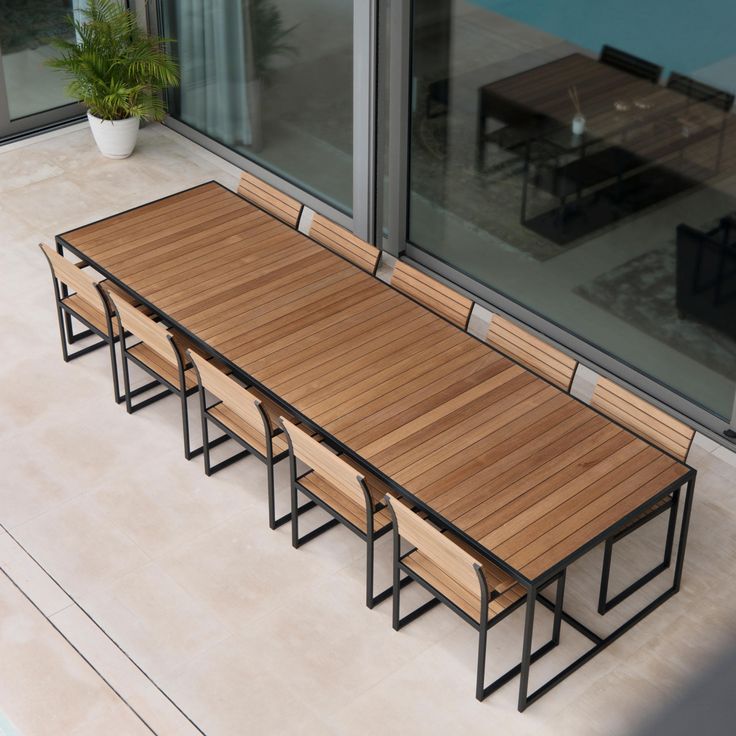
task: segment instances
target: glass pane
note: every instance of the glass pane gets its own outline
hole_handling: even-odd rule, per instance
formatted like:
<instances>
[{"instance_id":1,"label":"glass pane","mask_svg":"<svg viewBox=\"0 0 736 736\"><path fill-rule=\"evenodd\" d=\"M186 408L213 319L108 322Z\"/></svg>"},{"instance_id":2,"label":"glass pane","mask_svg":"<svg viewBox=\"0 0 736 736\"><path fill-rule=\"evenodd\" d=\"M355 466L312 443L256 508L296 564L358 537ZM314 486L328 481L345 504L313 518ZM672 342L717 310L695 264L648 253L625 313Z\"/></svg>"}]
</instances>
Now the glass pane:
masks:
<instances>
[{"instance_id":1,"label":"glass pane","mask_svg":"<svg viewBox=\"0 0 736 736\"><path fill-rule=\"evenodd\" d=\"M716 12L705 12L699 4L661 0L594 3L587 0L418 0L414 3L413 94L409 239L418 247L506 295L722 417L730 418L736 389L736 126L731 110L736 83L736 3L718 2Z\"/></svg>"},{"instance_id":2,"label":"glass pane","mask_svg":"<svg viewBox=\"0 0 736 736\"><path fill-rule=\"evenodd\" d=\"M182 88L173 96L171 112L176 118L350 213L352 207L352 148L353 0L323 0L307 3L279 0L216 0L206 3L195 0L167 0L164 4L164 34L177 40L174 46L181 66Z\"/></svg>"},{"instance_id":3,"label":"glass pane","mask_svg":"<svg viewBox=\"0 0 736 736\"><path fill-rule=\"evenodd\" d=\"M70 41L75 38L68 21L72 11L72 0L33 0L28 2L17 2L3 3L2 19L0 23L0 45L10 117L10 121L74 102L65 93L66 81L61 73L45 66L44 61L54 55L54 50L48 45L48 39L55 36L66 36Z\"/></svg>"}]
</instances>

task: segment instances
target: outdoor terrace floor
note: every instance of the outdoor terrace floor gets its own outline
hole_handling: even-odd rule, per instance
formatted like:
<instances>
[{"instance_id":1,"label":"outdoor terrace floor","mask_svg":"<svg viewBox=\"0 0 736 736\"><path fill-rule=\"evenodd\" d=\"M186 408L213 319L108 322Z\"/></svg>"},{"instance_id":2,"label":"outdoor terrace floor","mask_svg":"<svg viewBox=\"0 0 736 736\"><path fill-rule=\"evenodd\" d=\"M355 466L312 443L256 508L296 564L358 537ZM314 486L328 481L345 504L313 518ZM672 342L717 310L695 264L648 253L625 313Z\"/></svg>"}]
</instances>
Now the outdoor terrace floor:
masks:
<instances>
[{"instance_id":1,"label":"outdoor terrace floor","mask_svg":"<svg viewBox=\"0 0 736 736\"><path fill-rule=\"evenodd\" d=\"M265 468L252 457L206 479L199 459L182 460L178 402L170 398L130 417L111 400L108 354L104 349L67 365L62 363L48 267L35 244L60 232L213 178L234 188L238 170L162 126L145 127L133 158L109 162L98 155L86 126L77 126L0 149L0 239L2 247L0 438L0 732L25 734L185 735L298 734L554 734L595 736L630 733L647 715L677 696L736 636L734 561L736 557L736 456L699 436L688 461L699 470L682 591L522 715L516 711L516 680L479 704L473 696L477 634L449 611L439 606L397 634L391 629L389 602L368 611L363 604L364 545L340 527L298 550L291 549L288 526L272 533L266 525ZM616 546L612 591L619 571L644 569L658 556L666 519L660 518ZM591 620L603 550L597 549L571 569L567 584L569 605ZM489 633L488 673L501 672L520 655L522 610ZM564 626L561 646L532 668L532 686L583 651L584 640ZM377 545L378 581L388 580L390 535ZM286 463L276 469L282 509L286 503ZM582 397L590 393L589 375L583 371L573 390ZM632 607L653 596L656 584L631 599ZM619 609L605 616L605 628L614 628ZM536 632L542 639L547 633L543 611ZM405 595L407 606L418 593L411 585ZM482 334L483 314L472 323Z\"/></svg>"}]
</instances>

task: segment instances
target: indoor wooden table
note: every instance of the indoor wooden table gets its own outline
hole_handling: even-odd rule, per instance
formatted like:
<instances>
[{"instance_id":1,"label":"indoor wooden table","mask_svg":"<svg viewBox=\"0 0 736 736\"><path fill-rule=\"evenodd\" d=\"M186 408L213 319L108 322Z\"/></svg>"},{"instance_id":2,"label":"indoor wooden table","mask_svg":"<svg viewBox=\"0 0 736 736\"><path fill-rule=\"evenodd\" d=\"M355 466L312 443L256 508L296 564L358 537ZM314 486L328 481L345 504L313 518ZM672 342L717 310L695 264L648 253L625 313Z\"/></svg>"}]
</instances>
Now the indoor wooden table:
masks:
<instances>
[{"instance_id":1,"label":"indoor wooden table","mask_svg":"<svg viewBox=\"0 0 736 736\"><path fill-rule=\"evenodd\" d=\"M696 472L333 253L218 184L211 182L57 236L57 249L71 251L140 300L220 360L385 480L388 484L516 578L527 590L519 701L520 710L588 660L679 589ZM534 613L539 591L583 554L628 523L653 502L687 484L673 586L606 638L599 637L567 614L563 617L592 639L592 649L531 695L528 686Z\"/></svg>"}]
</instances>

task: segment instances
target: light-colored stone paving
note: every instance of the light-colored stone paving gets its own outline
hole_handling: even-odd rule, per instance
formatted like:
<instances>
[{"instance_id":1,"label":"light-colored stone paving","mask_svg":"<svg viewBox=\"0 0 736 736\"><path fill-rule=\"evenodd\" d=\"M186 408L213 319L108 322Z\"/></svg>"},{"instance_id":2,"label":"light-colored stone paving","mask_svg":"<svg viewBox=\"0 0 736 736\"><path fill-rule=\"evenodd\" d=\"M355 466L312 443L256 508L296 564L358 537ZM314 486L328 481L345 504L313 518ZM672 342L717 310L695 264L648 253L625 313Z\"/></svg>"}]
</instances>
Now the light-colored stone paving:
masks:
<instances>
[{"instance_id":1,"label":"light-colored stone paving","mask_svg":"<svg viewBox=\"0 0 736 736\"><path fill-rule=\"evenodd\" d=\"M113 402L107 353L99 351L67 365L62 363L49 272L36 244L70 228L213 178L234 187L237 170L160 125L143 129L139 147L132 159L117 162L100 159L84 126L0 149L0 319L0 464L0 728L8 721L21 734L197 734L236 736L243 734L521 734L608 735L629 733L654 707L667 705L736 635L734 560L736 556L736 458L703 437L693 449L690 462L700 470L682 592L525 713L516 713L516 681L480 704L473 698L476 634L448 611L438 607L397 634L390 627L390 604L368 612L363 603L364 547L347 532L337 528L295 552L286 527L271 533L266 524L265 473L258 460L246 459L207 479L198 460L187 463L182 457L178 403L171 398L131 416ZM628 605L598 621L593 609L602 553L597 549L570 571L567 600L571 610L604 632L611 630ZM615 571L630 574L656 560L664 530L657 521L617 546ZM520 649L521 611L492 630L489 638L488 677L515 663ZM533 668L533 685L585 650L582 638L564 626L562 644ZM379 581L388 580L390 539L378 545ZM548 633L549 615L540 610L536 631L540 644ZM286 467L278 468L279 503L285 508ZM421 595L410 587L405 595L408 606ZM590 388L583 379L575 389L583 396Z\"/></svg>"}]
</instances>

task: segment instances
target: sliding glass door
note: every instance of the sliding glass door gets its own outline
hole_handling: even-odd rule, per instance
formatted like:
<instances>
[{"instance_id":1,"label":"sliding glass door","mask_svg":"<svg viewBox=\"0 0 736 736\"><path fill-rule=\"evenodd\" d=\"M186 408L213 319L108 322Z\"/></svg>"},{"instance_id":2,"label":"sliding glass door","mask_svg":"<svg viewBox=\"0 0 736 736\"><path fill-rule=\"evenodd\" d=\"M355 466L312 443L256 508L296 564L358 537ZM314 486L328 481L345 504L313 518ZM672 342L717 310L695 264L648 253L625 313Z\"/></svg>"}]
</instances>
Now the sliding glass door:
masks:
<instances>
[{"instance_id":1,"label":"sliding glass door","mask_svg":"<svg viewBox=\"0 0 736 736\"><path fill-rule=\"evenodd\" d=\"M736 42L729 31L736 20L736 4L710 2L708 9L685 2L593 3L583 0L414 0L406 40L411 39L410 98L407 237L409 254L454 278L591 358L591 362L640 386L692 416L707 417L714 428L731 420L736 390L736 121L734 110Z\"/></svg>"},{"instance_id":2,"label":"sliding glass door","mask_svg":"<svg viewBox=\"0 0 736 736\"><path fill-rule=\"evenodd\" d=\"M162 0L159 10L163 35L177 40L172 46L181 66L181 87L170 98L170 113L173 118L249 159L350 216L353 210L353 33L354 29L353 0L215 0L205 3L195 0Z\"/></svg>"},{"instance_id":3,"label":"sliding glass door","mask_svg":"<svg viewBox=\"0 0 736 736\"><path fill-rule=\"evenodd\" d=\"M68 35L73 39L73 32L69 25L69 17L82 3L70 0L34 0L29 2L17 2L3 3L3 11L0 20L0 139L16 135L82 114L81 107L69 99L64 92L65 82L62 75L46 66L43 62L54 53L47 41L51 36Z\"/></svg>"}]
</instances>

